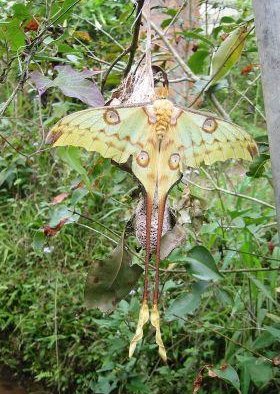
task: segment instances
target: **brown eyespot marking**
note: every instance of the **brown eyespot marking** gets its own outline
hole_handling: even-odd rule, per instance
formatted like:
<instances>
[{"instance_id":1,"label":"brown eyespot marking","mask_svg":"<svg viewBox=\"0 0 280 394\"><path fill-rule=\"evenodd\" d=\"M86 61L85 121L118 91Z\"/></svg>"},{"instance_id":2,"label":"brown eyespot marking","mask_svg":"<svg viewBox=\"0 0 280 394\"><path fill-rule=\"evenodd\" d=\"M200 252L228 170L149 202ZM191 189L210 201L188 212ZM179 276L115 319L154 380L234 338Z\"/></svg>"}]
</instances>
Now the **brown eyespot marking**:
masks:
<instances>
[{"instance_id":1,"label":"brown eyespot marking","mask_svg":"<svg viewBox=\"0 0 280 394\"><path fill-rule=\"evenodd\" d=\"M180 155L177 153L175 153L170 156L168 164L169 164L170 169L174 170L178 169L180 161Z\"/></svg>"},{"instance_id":2,"label":"brown eyespot marking","mask_svg":"<svg viewBox=\"0 0 280 394\"><path fill-rule=\"evenodd\" d=\"M203 124L202 129L206 132L211 134L212 133L215 131L218 125L216 120L214 118L210 117L206 118Z\"/></svg>"},{"instance_id":3,"label":"brown eyespot marking","mask_svg":"<svg viewBox=\"0 0 280 394\"><path fill-rule=\"evenodd\" d=\"M108 124L110 125L114 125L120 123L120 117L118 112L114 109L107 109L103 114L104 121Z\"/></svg>"},{"instance_id":4,"label":"brown eyespot marking","mask_svg":"<svg viewBox=\"0 0 280 394\"><path fill-rule=\"evenodd\" d=\"M149 165L149 159L150 161L148 153L146 151L142 151L137 155L136 160L139 165L143 167L147 167L148 163Z\"/></svg>"}]
</instances>

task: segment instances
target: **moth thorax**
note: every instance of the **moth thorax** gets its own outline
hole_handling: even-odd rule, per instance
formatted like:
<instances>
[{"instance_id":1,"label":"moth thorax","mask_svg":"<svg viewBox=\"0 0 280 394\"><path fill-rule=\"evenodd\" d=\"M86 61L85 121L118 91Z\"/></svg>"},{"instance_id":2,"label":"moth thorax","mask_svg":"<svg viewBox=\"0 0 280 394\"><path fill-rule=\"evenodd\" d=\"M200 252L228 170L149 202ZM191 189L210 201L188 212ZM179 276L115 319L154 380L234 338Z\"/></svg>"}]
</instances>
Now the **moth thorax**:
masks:
<instances>
[{"instance_id":1,"label":"moth thorax","mask_svg":"<svg viewBox=\"0 0 280 394\"><path fill-rule=\"evenodd\" d=\"M166 100L163 100L163 104L165 104L165 105L157 107L156 110L156 117L157 121L155 127L156 134L159 136L164 136L167 132L169 128L171 120L172 110L170 106L171 103Z\"/></svg>"},{"instance_id":2,"label":"moth thorax","mask_svg":"<svg viewBox=\"0 0 280 394\"><path fill-rule=\"evenodd\" d=\"M134 223L135 233L137 239L141 246L145 249L146 247L146 205L145 198L142 196L136 208L135 215ZM151 224L150 245L151 251L154 251L156 249L157 239L158 217L158 204L157 197L155 197L153 205ZM163 223L162 236L168 231L172 229L171 220L171 215L168 202L167 200L165 207L164 218Z\"/></svg>"}]
</instances>

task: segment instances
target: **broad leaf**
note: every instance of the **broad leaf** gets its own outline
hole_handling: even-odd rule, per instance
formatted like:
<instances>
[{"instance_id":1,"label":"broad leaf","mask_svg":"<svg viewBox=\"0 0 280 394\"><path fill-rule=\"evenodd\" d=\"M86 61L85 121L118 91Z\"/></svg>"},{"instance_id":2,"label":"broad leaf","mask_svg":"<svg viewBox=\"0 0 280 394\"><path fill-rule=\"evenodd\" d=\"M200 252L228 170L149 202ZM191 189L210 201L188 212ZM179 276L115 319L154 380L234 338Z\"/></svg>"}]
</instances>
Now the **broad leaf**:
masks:
<instances>
[{"instance_id":1,"label":"broad leaf","mask_svg":"<svg viewBox=\"0 0 280 394\"><path fill-rule=\"evenodd\" d=\"M101 311L106 312L113 310L115 307L117 302L124 298L129 293L136 283L143 270L139 265L135 264L131 266L131 258L124 246L124 233L120 242L108 259L101 261L94 261L87 277L85 292L85 303L88 308L99 308Z\"/></svg>"},{"instance_id":2,"label":"broad leaf","mask_svg":"<svg viewBox=\"0 0 280 394\"><path fill-rule=\"evenodd\" d=\"M265 166L268 161L269 161L271 155L263 153L258 156L255 157L253 161L250 165L249 167L249 171L245 174L248 176L255 178L259 178L263 176L265 170Z\"/></svg>"},{"instance_id":3,"label":"broad leaf","mask_svg":"<svg viewBox=\"0 0 280 394\"><path fill-rule=\"evenodd\" d=\"M273 377L273 369L271 365L264 361L264 360L253 357L246 357L243 362L252 381L253 381L256 386L260 387L268 383Z\"/></svg>"},{"instance_id":4,"label":"broad leaf","mask_svg":"<svg viewBox=\"0 0 280 394\"><path fill-rule=\"evenodd\" d=\"M81 151L79 148L72 146L67 146L65 147L59 147L57 148L57 152L60 158L69 165L69 167L75 171L82 176L82 178L88 189L91 190L91 187L90 180L88 177L87 172L83 166L81 160Z\"/></svg>"},{"instance_id":5,"label":"broad leaf","mask_svg":"<svg viewBox=\"0 0 280 394\"><path fill-rule=\"evenodd\" d=\"M211 81L211 85L215 84L227 74L234 65L239 59L241 55L243 48L245 44L245 40L248 33L248 24L243 24L236 29L232 31L226 39L222 43L214 54L212 58L210 72Z\"/></svg>"},{"instance_id":6,"label":"broad leaf","mask_svg":"<svg viewBox=\"0 0 280 394\"><path fill-rule=\"evenodd\" d=\"M79 72L70 67L71 66L65 65L67 66L56 66L55 68L58 72L57 77L52 80L42 74L38 71L33 71L30 75L31 80L34 82L39 93L41 95L48 89L51 87L58 87L62 92L65 96L76 98L89 105L95 107L104 105L104 100L102 95L98 88L94 82L90 80L92 76L99 73L95 71L85 70Z\"/></svg>"},{"instance_id":7,"label":"broad leaf","mask_svg":"<svg viewBox=\"0 0 280 394\"><path fill-rule=\"evenodd\" d=\"M207 281L212 280L216 280L221 279L221 275L218 270L214 259L208 249L203 246L194 246L189 252L187 257L185 258L186 262L185 266L188 272L193 276L198 279Z\"/></svg>"},{"instance_id":8,"label":"broad leaf","mask_svg":"<svg viewBox=\"0 0 280 394\"><path fill-rule=\"evenodd\" d=\"M191 292L183 294L176 298L169 307L166 311L165 316L165 320L168 321L177 320L181 318L185 318L189 314L191 314L199 307L201 295L207 287L209 285L205 282L198 282L193 285Z\"/></svg>"},{"instance_id":9,"label":"broad leaf","mask_svg":"<svg viewBox=\"0 0 280 394\"><path fill-rule=\"evenodd\" d=\"M176 224L173 228L173 229L169 231L162 237L161 242L161 247L160 256L161 260L167 258L170 253L176 248L180 246L184 243L186 236L185 229L181 226Z\"/></svg>"},{"instance_id":10,"label":"broad leaf","mask_svg":"<svg viewBox=\"0 0 280 394\"><path fill-rule=\"evenodd\" d=\"M188 63L188 64L192 71L196 74L203 74L205 65L206 65L206 58L208 57L209 53L209 51L205 50L198 50L189 58Z\"/></svg>"},{"instance_id":11,"label":"broad leaf","mask_svg":"<svg viewBox=\"0 0 280 394\"><path fill-rule=\"evenodd\" d=\"M227 364L226 364L218 368L213 368L209 369L209 375L213 377L217 377L229 383L238 390L239 394L240 392L240 383L238 375L236 371L231 365Z\"/></svg>"}]
</instances>

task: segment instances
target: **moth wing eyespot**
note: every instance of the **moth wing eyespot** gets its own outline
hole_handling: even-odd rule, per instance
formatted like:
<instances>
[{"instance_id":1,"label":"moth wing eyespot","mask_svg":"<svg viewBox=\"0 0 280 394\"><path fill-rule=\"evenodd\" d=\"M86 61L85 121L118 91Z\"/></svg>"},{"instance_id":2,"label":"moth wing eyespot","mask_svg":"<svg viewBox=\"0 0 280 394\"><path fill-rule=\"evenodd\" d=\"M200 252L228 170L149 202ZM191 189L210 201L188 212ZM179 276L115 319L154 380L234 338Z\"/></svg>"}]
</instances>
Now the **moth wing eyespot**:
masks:
<instances>
[{"instance_id":1,"label":"moth wing eyespot","mask_svg":"<svg viewBox=\"0 0 280 394\"><path fill-rule=\"evenodd\" d=\"M170 169L174 170L178 169L180 161L180 159L181 159L179 154L177 153L175 153L170 156L168 164L169 164Z\"/></svg>"},{"instance_id":2,"label":"moth wing eyespot","mask_svg":"<svg viewBox=\"0 0 280 394\"><path fill-rule=\"evenodd\" d=\"M218 125L218 124L215 118L211 117L207 117L209 118L206 118L203 124L202 129L207 133L212 133L217 129Z\"/></svg>"},{"instance_id":3,"label":"moth wing eyespot","mask_svg":"<svg viewBox=\"0 0 280 394\"><path fill-rule=\"evenodd\" d=\"M136 160L139 165L143 167L146 167L149 163L150 160L149 155L146 151L142 151L136 156Z\"/></svg>"},{"instance_id":4,"label":"moth wing eyespot","mask_svg":"<svg viewBox=\"0 0 280 394\"><path fill-rule=\"evenodd\" d=\"M106 123L110 125L114 125L120 123L120 117L118 111L114 109L110 109L108 108L103 114L103 118Z\"/></svg>"}]
</instances>

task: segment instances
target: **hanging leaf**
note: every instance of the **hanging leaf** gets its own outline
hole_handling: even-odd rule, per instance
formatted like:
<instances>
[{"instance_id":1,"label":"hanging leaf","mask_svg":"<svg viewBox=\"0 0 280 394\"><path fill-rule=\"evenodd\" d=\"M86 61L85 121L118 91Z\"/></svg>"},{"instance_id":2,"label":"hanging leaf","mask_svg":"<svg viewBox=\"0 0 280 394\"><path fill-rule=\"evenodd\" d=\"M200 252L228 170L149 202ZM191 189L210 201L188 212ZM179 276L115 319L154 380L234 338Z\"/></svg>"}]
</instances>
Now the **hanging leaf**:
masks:
<instances>
[{"instance_id":1,"label":"hanging leaf","mask_svg":"<svg viewBox=\"0 0 280 394\"><path fill-rule=\"evenodd\" d=\"M131 258L124 246L124 232L118 245L114 250L112 254L108 259L101 261L94 261L88 274L85 289L85 303L88 308L99 308L101 311L106 312L113 310L115 307L117 302L124 298L132 289L137 282L143 270L139 265L135 264L131 266Z\"/></svg>"},{"instance_id":2,"label":"hanging leaf","mask_svg":"<svg viewBox=\"0 0 280 394\"><path fill-rule=\"evenodd\" d=\"M203 74L206 64L206 60L209 54L209 51L204 49L202 50L198 50L191 56L190 57L188 61L188 64L192 71L196 74Z\"/></svg>"},{"instance_id":3,"label":"hanging leaf","mask_svg":"<svg viewBox=\"0 0 280 394\"><path fill-rule=\"evenodd\" d=\"M207 281L210 280L217 280L222 278L222 276L219 272L216 265L215 261L208 249L203 246L195 246L189 251L188 255L189 256L185 258L186 262L185 266L188 272L193 276L198 279Z\"/></svg>"},{"instance_id":4,"label":"hanging leaf","mask_svg":"<svg viewBox=\"0 0 280 394\"><path fill-rule=\"evenodd\" d=\"M219 368L208 368L208 373L210 377L217 377L229 383L240 393L240 383L238 375L236 371L232 366L228 364L224 364Z\"/></svg>"},{"instance_id":5,"label":"hanging leaf","mask_svg":"<svg viewBox=\"0 0 280 394\"><path fill-rule=\"evenodd\" d=\"M207 287L209 285L205 282L198 282L193 285L191 292L183 294L176 298L169 307L166 311L165 316L165 320L168 321L177 320L181 318L185 318L189 314L191 314L199 307L201 295Z\"/></svg>"},{"instance_id":6,"label":"hanging leaf","mask_svg":"<svg viewBox=\"0 0 280 394\"><path fill-rule=\"evenodd\" d=\"M170 253L176 248L182 245L186 239L186 235L185 231L183 227L177 224L176 224L173 228L164 235L161 240L161 247L160 256L161 260L167 258Z\"/></svg>"},{"instance_id":7,"label":"hanging leaf","mask_svg":"<svg viewBox=\"0 0 280 394\"><path fill-rule=\"evenodd\" d=\"M249 375L251 379L257 387L260 387L268 383L273 377L273 367L265 361L259 358L251 357L247 357L245 358L244 358L242 363L246 369L248 374Z\"/></svg>"},{"instance_id":8,"label":"hanging leaf","mask_svg":"<svg viewBox=\"0 0 280 394\"><path fill-rule=\"evenodd\" d=\"M81 152L79 148L72 146L68 146L64 147L60 147L56 150L60 158L69 165L69 167L81 175L82 178L88 189L91 190L91 185L90 180L87 174L87 172L83 166L81 160Z\"/></svg>"},{"instance_id":9,"label":"hanging leaf","mask_svg":"<svg viewBox=\"0 0 280 394\"><path fill-rule=\"evenodd\" d=\"M62 228L65 224L73 223L79 220L79 215L74 213L70 210L69 210L67 206L63 205L62 206L58 206L53 210L49 223L43 227L43 231L45 236L51 237L56 235Z\"/></svg>"},{"instance_id":10,"label":"hanging leaf","mask_svg":"<svg viewBox=\"0 0 280 394\"><path fill-rule=\"evenodd\" d=\"M39 93L41 95L48 89L51 87L56 87L60 89L65 96L76 98L89 105L95 107L104 105L104 99L96 84L90 80L91 77L99 72L98 71L84 70L80 72L76 71L71 66L67 65L65 66L56 66L55 69L58 73L57 77L52 80L50 78L46 77L38 71L30 72L30 79L34 82Z\"/></svg>"},{"instance_id":11,"label":"hanging leaf","mask_svg":"<svg viewBox=\"0 0 280 394\"><path fill-rule=\"evenodd\" d=\"M249 167L249 171L247 172L246 173L247 176L255 178L259 178L263 176L265 171L265 166L269 159L270 159L270 156L271 155L262 153L258 156L255 157L253 161L250 165Z\"/></svg>"},{"instance_id":12,"label":"hanging leaf","mask_svg":"<svg viewBox=\"0 0 280 394\"><path fill-rule=\"evenodd\" d=\"M245 44L245 40L248 33L248 24L244 24L235 29L234 29L222 43L214 54L211 61L210 72L211 81L210 85L212 86L225 76L239 59Z\"/></svg>"}]
</instances>

